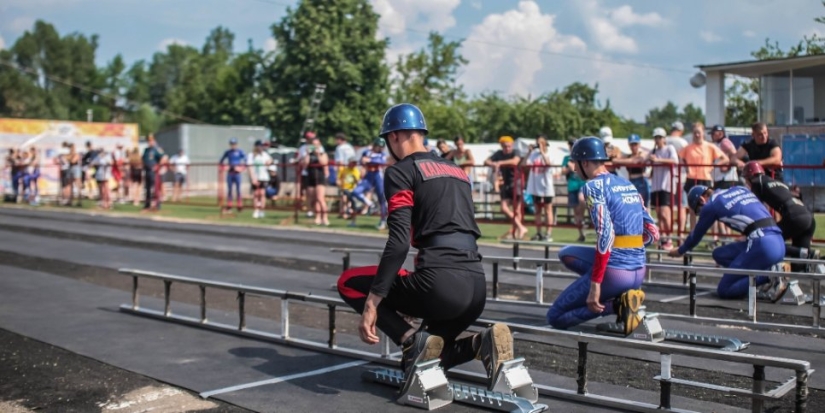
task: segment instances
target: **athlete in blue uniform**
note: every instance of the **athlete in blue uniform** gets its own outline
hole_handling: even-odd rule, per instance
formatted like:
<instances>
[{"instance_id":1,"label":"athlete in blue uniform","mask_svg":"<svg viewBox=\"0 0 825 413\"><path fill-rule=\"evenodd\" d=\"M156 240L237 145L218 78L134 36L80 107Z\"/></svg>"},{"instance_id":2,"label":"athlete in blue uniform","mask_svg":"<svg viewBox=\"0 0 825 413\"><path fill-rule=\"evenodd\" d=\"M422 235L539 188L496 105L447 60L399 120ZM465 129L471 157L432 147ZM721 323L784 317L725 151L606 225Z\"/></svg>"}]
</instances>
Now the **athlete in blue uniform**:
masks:
<instances>
[{"instance_id":1,"label":"athlete in blue uniform","mask_svg":"<svg viewBox=\"0 0 825 413\"><path fill-rule=\"evenodd\" d=\"M361 163L367 171L352 193L352 197L364 204L367 208L372 206L372 202L365 198L364 194L372 190L374 190L379 199L381 211L381 219L378 226L380 230L386 227L387 207L384 191L384 168L387 163L387 157L384 151L386 143L383 138L379 138L374 141L372 148L364 151L362 155Z\"/></svg>"},{"instance_id":2,"label":"athlete in blue uniform","mask_svg":"<svg viewBox=\"0 0 825 413\"><path fill-rule=\"evenodd\" d=\"M229 142L230 144L230 149L226 150L218 163L223 166L225 161L228 164L226 177L227 187L227 202L224 208L224 212L230 212L233 196L232 188L235 187L235 192L237 199L236 204L238 212L242 212L242 198L240 188L243 169L246 162L246 156L242 150L238 148L238 142L237 138L231 138Z\"/></svg>"},{"instance_id":3,"label":"athlete in blue uniform","mask_svg":"<svg viewBox=\"0 0 825 413\"><path fill-rule=\"evenodd\" d=\"M781 262L785 254L785 245L781 231L767 209L751 191L741 186L715 192L706 186L698 185L692 188L688 194L688 205L699 217L696 225L682 245L668 254L673 257L680 257L697 245L708 230L717 220L747 237L746 241L734 242L714 249L712 255L717 264L726 268L762 270L768 270L773 266ZM741 298L748 295L749 279L746 275L725 274L718 284L717 293L720 298L727 299ZM765 276L756 276L756 286L762 286L757 297L775 302L781 298L787 288L787 279L783 277L770 278Z\"/></svg>"},{"instance_id":4,"label":"athlete in blue uniform","mask_svg":"<svg viewBox=\"0 0 825 413\"><path fill-rule=\"evenodd\" d=\"M609 173L604 164L609 160L602 141L595 137L586 137L576 142L570 153L570 160L576 162L576 172L587 181L583 189L592 220L598 237L597 247L568 246L561 249L558 255L564 266L582 276L563 291L547 312L547 322L555 328L565 329L597 317L613 314L617 314L617 323L624 325L625 334L630 334L641 321L638 311L644 299L644 294L639 288L645 275L645 246L658 241L658 228L644 206L642 198L633 184L619 176Z\"/></svg>"}]
</instances>

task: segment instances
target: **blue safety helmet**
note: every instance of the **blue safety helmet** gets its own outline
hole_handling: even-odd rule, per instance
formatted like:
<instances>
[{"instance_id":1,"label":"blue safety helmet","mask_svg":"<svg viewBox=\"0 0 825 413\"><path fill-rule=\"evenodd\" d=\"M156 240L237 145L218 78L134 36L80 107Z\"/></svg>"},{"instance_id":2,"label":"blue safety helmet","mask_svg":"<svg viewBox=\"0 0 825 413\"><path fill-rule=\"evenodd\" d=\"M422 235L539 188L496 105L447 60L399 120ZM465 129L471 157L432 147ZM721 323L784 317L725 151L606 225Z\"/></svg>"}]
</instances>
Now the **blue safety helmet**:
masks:
<instances>
[{"instance_id":1,"label":"blue safety helmet","mask_svg":"<svg viewBox=\"0 0 825 413\"><path fill-rule=\"evenodd\" d=\"M599 138L591 136L579 139L573 146L570 152L570 159L574 161L608 161L609 159L604 146L604 142Z\"/></svg>"},{"instance_id":2,"label":"blue safety helmet","mask_svg":"<svg viewBox=\"0 0 825 413\"><path fill-rule=\"evenodd\" d=\"M392 132L403 130L421 130L425 135L428 131L423 113L415 105L407 103L401 103L388 109L384 115L381 126L379 136L383 137Z\"/></svg>"},{"instance_id":3,"label":"blue safety helmet","mask_svg":"<svg viewBox=\"0 0 825 413\"><path fill-rule=\"evenodd\" d=\"M707 186L701 185L697 185L692 187L688 193L687 197L688 205L695 213L699 214L699 203L701 199L701 196L705 194L709 189Z\"/></svg>"},{"instance_id":4,"label":"blue safety helmet","mask_svg":"<svg viewBox=\"0 0 825 413\"><path fill-rule=\"evenodd\" d=\"M628 138L628 144L639 143L641 142L641 137L637 134L631 134Z\"/></svg>"},{"instance_id":5,"label":"blue safety helmet","mask_svg":"<svg viewBox=\"0 0 825 413\"><path fill-rule=\"evenodd\" d=\"M238 139L234 137L232 137L231 139L230 137L229 144L232 145L236 144L238 143Z\"/></svg>"}]
</instances>

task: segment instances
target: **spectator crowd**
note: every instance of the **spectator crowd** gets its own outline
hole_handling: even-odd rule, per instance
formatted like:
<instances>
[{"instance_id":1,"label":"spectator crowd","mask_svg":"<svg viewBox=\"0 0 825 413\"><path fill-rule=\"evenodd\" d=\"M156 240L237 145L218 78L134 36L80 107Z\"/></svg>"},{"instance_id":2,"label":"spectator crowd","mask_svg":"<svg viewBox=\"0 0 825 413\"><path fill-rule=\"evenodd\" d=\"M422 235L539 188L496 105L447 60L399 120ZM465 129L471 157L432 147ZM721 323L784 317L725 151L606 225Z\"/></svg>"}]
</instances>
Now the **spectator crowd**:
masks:
<instances>
[{"instance_id":1,"label":"spectator crowd","mask_svg":"<svg viewBox=\"0 0 825 413\"><path fill-rule=\"evenodd\" d=\"M782 181L782 155L780 145L768 136L767 127L761 123L752 124L752 138L736 149L721 125L712 126L707 140L703 123L691 124L689 141L684 135L686 127L678 121L670 125L669 132L659 126L652 131L653 148L643 148L641 135L627 137L629 151L625 154L615 144L612 130L606 126L598 131L609 157L608 171L615 173L624 168L630 181L642 196L645 206L655 211L662 234L660 247L671 250L673 232L685 233L696 224L696 216L687 206L687 194L693 186L701 185L716 189L726 189L742 184L741 169L748 160L758 160L775 179ZM523 154L513 137L503 135L498 141L500 148L482 162L477 161L462 137L424 143L434 155L453 161L465 171L472 182L473 169L482 165L492 171L492 192L499 194L499 209L511 225L502 238L551 241L558 207L567 208L569 219L579 231L579 242L585 239L584 198L581 191L584 182L576 173L577 165L565 156L560 165L554 165L547 135L539 135ZM64 143L53 160L59 174L58 205L80 205L83 198L96 200L98 208L111 209L115 205L130 202L148 211L158 210L164 197L160 176L168 176L172 184L171 200L177 202L183 199L190 163L189 157L182 150L169 156L161 149L150 134L142 154L138 148L125 149L121 144L110 150L87 143L82 149L69 142ZM330 213L350 221L350 226L357 226L357 216L374 215L379 217L378 229L386 228L387 204L383 189L383 170L394 162L381 138L356 151L345 133L335 134L335 152L328 154L315 132L307 132L292 161L299 174L296 191L301 206L318 226L328 226ZM279 198L281 184L277 161L269 153L269 143L257 140L251 148L240 148L236 138L231 138L227 149L218 161L227 187L221 213L230 214L233 206L240 213L243 209L242 182L248 181L254 218L263 218L267 202ZM38 205L38 187L42 164L40 153L33 147L10 149L5 159L12 181L11 201ZM556 200L556 182L566 185L566 201ZM716 224L712 245L729 230L723 225ZM528 214L532 215L535 231L530 235ZM571 148L577 139L570 138L567 147Z\"/></svg>"}]
</instances>

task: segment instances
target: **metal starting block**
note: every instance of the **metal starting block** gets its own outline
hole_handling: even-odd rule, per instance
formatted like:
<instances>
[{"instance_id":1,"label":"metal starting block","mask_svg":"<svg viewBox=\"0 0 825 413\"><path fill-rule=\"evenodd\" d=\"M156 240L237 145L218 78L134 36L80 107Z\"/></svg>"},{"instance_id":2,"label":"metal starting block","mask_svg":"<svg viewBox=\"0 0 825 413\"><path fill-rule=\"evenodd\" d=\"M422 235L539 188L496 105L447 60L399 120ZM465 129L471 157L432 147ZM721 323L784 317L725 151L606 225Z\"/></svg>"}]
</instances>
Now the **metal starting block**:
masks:
<instances>
[{"instance_id":1,"label":"metal starting block","mask_svg":"<svg viewBox=\"0 0 825 413\"><path fill-rule=\"evenodd\" d=\"M734 352L743 350L749 347L750 343L731 337L719 336L688 332L671 330L663 330L656 313L645 314L643 308L638 313L643 316L643 321L631 334L625 337L643 341L656 342L669 341L678 343L711 347L724 351L730 351ZM596 326L597 331L614 335L624 336L624 325L615 323L603 323Z\"/></svg>"},{"instance_id":2,"label":"metal starting block","mask_svg":"<svg viewBox=\"0 0 825 413\"><path fill-rule=\"evenodd\" d=\"M412 381L403 395L402 393L397 401L400 404L415 406L427 410L433 410L450 404L453 400L453 392L440 365L440 360L435 359L415 365L411 379ZM386 369L377 369L363 372L362 379L399 388L404 388L404 375L400 370Z\"/></svg>"},{"instance_id":3,"label":"metal starting block","mask_svg":"<svg viewBox=\"0 0 825 413\"><path fill-rule=\"evenodd\" d=\"M532 379L524 365L525 358L517 358L503 363L496 376L493 387L490 391L506 394L511 394L517 397L522 398L534 403L538 400L538 391L533 385Z\"/></svg>"},{"instance_id":4,"label":"metal starting block","mask_svg":"<svg viewBox=\"0 0 825 413\"><path fill-rule=\"evenodd\" d=\"M500 370L494 388L505 388L505 391L489 391L480 387L448 382L442 369L438 366L439 360L433 360L417 364L412 377L413 382L407 388L406 393L399 396L398 403L431 410L448 405L454 401L496 411L519 413L537 413L546 410L547 406L543 404L535 404L538 394L526 369L523 357L504 363ZM364 371L361 379L400 388L404 388L404 376L402 371L395 369L377 369ZM531 399L519 396L524 394L535 398ZM511 390L510 384L516 387Z\"/></svg>"},{"instance_id":5,"label":"metal starting block","mask_svg":"<svg viewBox=\"0 0 825 413\"><path fill-rule=\"evenodd\" d=\"M627 337L638 340L657 343L665 340L666 336L656 314L646 314L644 307L640 307L639 314L642 318L642 323ZM612 322L598 324L596 327L597 331L615 335L625 336L624 331L624 324Z\"/></svg>"},{"instance_id":6,"label":"metal starting block","mask_svg":"<svg viewBox=\"0 0 825 413\"><path fill-rule=\"evenodd\" d=\"M797 306L806 304L806 296L799 285L798 280L790 281L787 289L781 301L782 304L791 305L795 305Z\"/></svg>"}]
</instances>

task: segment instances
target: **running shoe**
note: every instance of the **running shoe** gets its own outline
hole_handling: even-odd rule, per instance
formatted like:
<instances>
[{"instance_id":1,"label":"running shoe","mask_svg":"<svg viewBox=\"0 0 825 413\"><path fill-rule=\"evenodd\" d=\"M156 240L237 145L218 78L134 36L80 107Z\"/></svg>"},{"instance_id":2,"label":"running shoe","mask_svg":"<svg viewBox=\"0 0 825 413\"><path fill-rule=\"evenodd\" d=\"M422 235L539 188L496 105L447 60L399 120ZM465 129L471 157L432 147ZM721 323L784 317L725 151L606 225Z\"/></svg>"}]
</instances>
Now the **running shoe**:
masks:
<instances>
[{"instance_id":1,"label":"running shoe","mask_svg":"<svg viewBox=\"0 0 825 413\"><path fill-rule=\"evenodd\" d=\"M763 285L761 289L757 293L757 299L768 301L775 303L779 301L783 297L789 286L789 278L783 276L781 277L770 277L770 283Z\"/></svg>"},{"instance_id":2,"label":"running shoe","mask_svg":"<svg viewBox=\"0 0 825 413\"><path fill-rule=\"evenodd\" d=\"M636 329L643 320L639 313L646 294L640 289L632 289L623 293L618 299L618 304L616 309L617 317L616 323L624 326L624 332L627 337Z\"/></svg>"},{"instance_id":3,"label":"running shoe","mask_svg":"<svg viewBox=\"0 0 825 413\"><path fill-rule=\"evenodd\" d=\"M386 228L386 221L384 220L380 220L377 227L378 230L385 230Z\"/></svg>"},{"instance_id":4,"label":"running shoe","mask_svg":"<svg viewBox=\"0 0 825 413\"><path fill-rule=\"evenodd\" d=\"M409 388L415 365L424 362L439 358L443 349L444 343L441 337L431 335L423 331L417 332L404 343L402 347L401 367L404 374L404 384L399 394L405 394Z\"/></svg>"},{"instance_id":5,"label":"running shoe","mask_svg":"<svg viewBox=\"0 0 825 413\"><path fill-rule=\"evenodd\" d=\"M585 237L584 235L580 235L578 239L577 238L577 242L581 243L584 242L585 242Z\"/></svg>"},{"instance_id":6,"label":"running shoe","mask_svg":"<svg viewBox=\"0 0 825 413\"><path fill-rule=\"evenodd\" d=\"M495 385L494 381L502 364L514 358L513 345L513 339L507 324L497 323L480 333L481 343L476 359L481 360L488 375L488 390L492 390L493 386Z\"/></svg>"}]
</instances>

